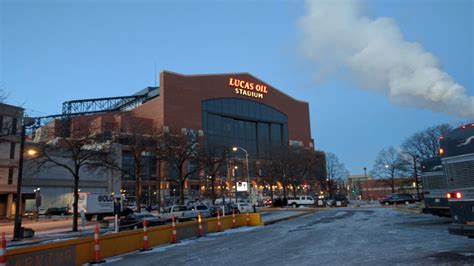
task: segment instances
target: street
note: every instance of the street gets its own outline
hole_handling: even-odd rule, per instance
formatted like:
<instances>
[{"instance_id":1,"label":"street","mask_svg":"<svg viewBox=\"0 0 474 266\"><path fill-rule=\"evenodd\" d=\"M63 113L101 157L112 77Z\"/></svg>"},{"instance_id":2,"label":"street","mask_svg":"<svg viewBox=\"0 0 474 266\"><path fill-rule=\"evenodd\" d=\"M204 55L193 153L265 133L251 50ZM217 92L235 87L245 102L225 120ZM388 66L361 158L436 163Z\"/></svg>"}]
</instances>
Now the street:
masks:
<instances>
[{"instance_id":1,"label":"street","mask_svg":"<svg viewBox=\"0 0 474 266\"><path fill-rule=\"evenodd\" d=\"M427 265L448 263L453 264L474 264L474 242L468 238L449 235L447 231L449 219L422 214L402 212L391 208L374 207L372 208L343 208L326 210L263 227L242 229L231 232L212 234L200 239L185 240L178 244L159 247L147 252L130 254L125 256L107 259L110 265L273 265L313 265L382 264L408 264Z\"/></svg>"}]
</instances>

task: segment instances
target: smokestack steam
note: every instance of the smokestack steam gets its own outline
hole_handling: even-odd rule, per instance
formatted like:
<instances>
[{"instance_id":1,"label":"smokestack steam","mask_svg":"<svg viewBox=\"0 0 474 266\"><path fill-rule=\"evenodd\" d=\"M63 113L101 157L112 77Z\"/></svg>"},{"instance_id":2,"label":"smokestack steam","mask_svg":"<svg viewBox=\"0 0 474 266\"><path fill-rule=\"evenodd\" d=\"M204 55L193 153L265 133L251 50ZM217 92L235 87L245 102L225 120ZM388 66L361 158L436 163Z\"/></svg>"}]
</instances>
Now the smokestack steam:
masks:
<instances>
[{"instance_id":1,"label":"smokestack steam","mask_svg":"<svg viewBox=\"0 0 474 266\"><path fill-rule=\"evenodd\" d=\"M376 91L387 95L393 103L403 106L408 106L427 109L438 112L444 112L458 117L474 118L474 97L467 95L465 88L454 81L452 77L441 69L437 58L425 50L419 43L409 42L405 40L396 23L392 18L380 17L373 19L364 16L363 11L364 7L361 1L353 0L316 0L307 2L308 13L301 19L300 23L303 33L303 50L305 55L316 62L321 73L345 67L360 87Z\"/></svg>"}]
</instances>

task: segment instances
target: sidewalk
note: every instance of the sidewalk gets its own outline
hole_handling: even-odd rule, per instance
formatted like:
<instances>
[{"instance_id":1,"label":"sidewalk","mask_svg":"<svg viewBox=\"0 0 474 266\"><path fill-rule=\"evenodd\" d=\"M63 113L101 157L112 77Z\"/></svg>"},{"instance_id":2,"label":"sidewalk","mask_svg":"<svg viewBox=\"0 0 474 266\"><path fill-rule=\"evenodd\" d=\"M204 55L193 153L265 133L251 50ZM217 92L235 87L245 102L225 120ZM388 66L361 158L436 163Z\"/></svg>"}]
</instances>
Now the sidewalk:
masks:
<instances>
[{"instance_id":1,"label":"sidewalk","mask_svg":"<svg viewBox=\"0 0 474 266\"><path fill-rule=\"evenodd\" d=\"M9 247L26 245L60 240L68 238L72 238L92 235L96 222L87 222L83 228L81 225L81 220L78 218L78 232L72 232L72 225L73 221L71 216L65 217L58 216L50 219L46 218L39 221L26 221L22 223L22 227L32 228L35 232L34 238L25 238L20 241L12 241L13 237L13 231L14 225L12 223L0 225L0 232L5 232L6 237ZM113 222L111 221L109 228L113 229Z\"/></svg>"}]
</instances>

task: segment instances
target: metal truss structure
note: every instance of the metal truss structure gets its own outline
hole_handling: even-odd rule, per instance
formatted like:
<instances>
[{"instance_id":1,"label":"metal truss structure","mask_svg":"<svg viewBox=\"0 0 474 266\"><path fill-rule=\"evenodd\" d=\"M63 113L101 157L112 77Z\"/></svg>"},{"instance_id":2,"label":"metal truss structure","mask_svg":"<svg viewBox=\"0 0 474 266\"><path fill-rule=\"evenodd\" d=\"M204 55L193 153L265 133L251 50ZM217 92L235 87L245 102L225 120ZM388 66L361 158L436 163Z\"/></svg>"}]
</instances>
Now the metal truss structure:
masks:
<instances>
[{"instance_id":1,"label":"metal truss structure","mask_svg":"<svg viewBox=\"0 0 474 266\"><path fill-rule=\"evenodd\" d=\"M69 121L71 117L109 112L126 111L134 108L153 98L159 96L159 87L148 87L130 96L125 96L101 98L86 99L67 101L62 104L62 114L39 117L33 118L35 119L35 123L33 127L33 131L38 128L43 126L54 120L60 119L64 122Z\"/></svg>"}]
</instances>

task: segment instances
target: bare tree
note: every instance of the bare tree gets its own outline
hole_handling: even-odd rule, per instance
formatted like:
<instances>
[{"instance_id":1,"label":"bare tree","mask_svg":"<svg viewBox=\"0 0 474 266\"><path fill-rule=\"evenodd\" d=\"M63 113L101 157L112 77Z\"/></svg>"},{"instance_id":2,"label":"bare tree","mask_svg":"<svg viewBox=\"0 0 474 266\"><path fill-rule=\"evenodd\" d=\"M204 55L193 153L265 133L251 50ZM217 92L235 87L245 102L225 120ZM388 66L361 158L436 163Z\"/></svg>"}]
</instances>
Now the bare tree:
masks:
<instances>
[{"instance_id":1,"label":"bare tree","mask_svg":"<svg viewBox=\"0 0 474 266\"><path fill-rule=\"evenodd\" d=\"M9 97L9 93L5 92L4 87L4 82L0 82L0 103L4 103L7 98Z\"/></svg>"},{"instance_id":2,"label":"bare tree","mask_svg":"<svg viewBox=\"0 0 474 266\"><path fill-rule=\"evenodd\" d=\"M395 176L405 176L408 170L409 163L396 148L390 146L390 147L382 149L378 154L375 161L374 166L371 172L372 175L382 180L386 184L390 185L392 193L395 193Z\"/></svg>"},{"instance_id":3,"label":"bare tree","mask_svg":"<svg viewBox=\"0 0 474 266\"><path fill-rule=\"evenodd\" d=\"M288 147L284 146L285 147L273 147L272 149L270 163L270 174L282 183L283 191L283 198L286 199L288 194L288 184L289 179L288 177L290 165L290 158L288 150Z\"/></svg>"},{"instance_id":4,"label":"bare tree","mask_svg":"<svg viewBox=\"0 0 474 266\"><path fill-rule=\"evenodd\" d=\"M275 168L272 161L265 159L261 160L258 160L254 162L255 164L254 169L256 169L256 176L258 176L260 180L264 183L264 187L268 186L269 188L270 195L273 205L274 191L273 187L275 184L275 178L274 171L273 171Z\"/></svg>"},{"instance_id":5,"label":"bare tree","mask_svg":"<svg viewBox=\"0 0 474 266\"><path fill-rule=\"evenodd\" d=\"M177 174L176 179L171 178L169 181L178 183L180 203L184 204L184 188L187 179L197 173L206 168L206 166L203 162L203 154L196 139L188 134L186 135L174 135L166 133L160 136L159 140L159 144L157 148L159 156L166 162L168 171L173 171ZM190 167L190 165L194 165L194 167Z\"/></svg>"},{"instance_id":6,"label":"bare tree","mask_svg":"<svg viewBox=\"0 0 474 266\"><path fill-rule=\"evenodd\" d=\"M73 231L78 231L78 190L81 170L89 168L97 168L97 161L101 161L103 157L109 155L109 145L98 142L96 135L90 125L85 123L81 123L74 126L71 131L70 137L57 137L47 143L42 144L39 151L39 156L32 161L38 168L47 167L59 167L64 169L71 174L74 180L73 195Z\"/></svg>"},{"instance_id":7,"label":"bare tree","mask_svg":"<svg viewBox=\"0 0 474 266\"><path fill-rule=\"evenodd\" d=\"M312 159L313 153L311 150L298 146L290 146L288 152L289 156L288 157L288 171L289 183L292 188L294 198L297 196L297 188L302 185L304 181L308 178L313 163Z\"/></svg>"},{"instance_id":8,"label":"bare tree","mask_svg":"<svg viewBox=\"0 0 474 266\"><path fill-rule=\"evenodd\" d=\"M140 119L135 117L130 117L130 120L121 129L119 137L119 142L127 148L127 151L131 156L133 160L133 169L121 167L118 168L124 173L134 177L135 183L135 199L138 213L141 211L142 197L142 173L150 158L156 158L154 154L156 147L156 139L152 128L148 127L146 121ZM151 162L152 165L155 162ZM120 166L121 162L119 162Z\"/></svg>"},{"instance_id":9,"label":"bare tree","mask_svg":"<svg viewBox=\"0 0 474 266\"><path fill-rule=\"evenodd\" d=\"M416 133L406 139L402 145L402 150L407 153L411 155L416 157L418 161L421 160L437 156L440 147L439 142L440 137L452 130L452 126L448 124L440 124L442 125L433 126Z\"/></svg>"},{"instance_id":10,"label":"bare tree","mask_svg":"<svg viewBox=\"0 0 474 266\"><path fill-rule=\"evenodd\" d=\"M348 170L345 168L344 164L340 162L338 158L334 153L328 152L326 154L326 166L327 180L328 190L330 198L332 198L334 191L335 186L334 184L343 180L347 178L348 174Z\"/></svg>"},{"instance_id":11,"label":"bare tree","mask_svg":"<svg viewBox=\"0 0 474 266\"><path fill-rule=\"evenodd\" d=\"M326 155L324 152L320 151L313 151L312 154L310 163L311 165L310 172L310 176L312 176L312 180L314 181L313 188L317 181L320 185L320 187L326 182L327 176L327 168Z\"/></svg>"},{"instance_id":12,"label":"bare tree","mask_svg":"<svg viewBox=\"0 0 474 266\"><path fill-rule=\"evenodd\" d=\"M405 140L402 145L402 149L403 153L410 157L410 160L412 164L413 174L413 178L416 185L417 193L419 198L421 197L418 179L418 173L421 161L429 158L437 156L440 147L439 142L440 137L452 130L452 126L448 124L440 124L442 125L433 126L421 131L414 134Z\"/></svg>"},{"instance_id":13,"label":"bare tree","mask_svg":"<svg viewBox=\"0 0 474 266\"><path fill-rule=\"evenodd\" d=\"M226 148L220 145L213 145L209 144L203 152L203 157L202 157L205 168L206 173L209 178L211 183L210 188L211 186L211 198L213 204L216 199L215 187L216 179L218 175L223 169L227 162L227 154L228 152Z\"/></svg>"}]
</instances>

